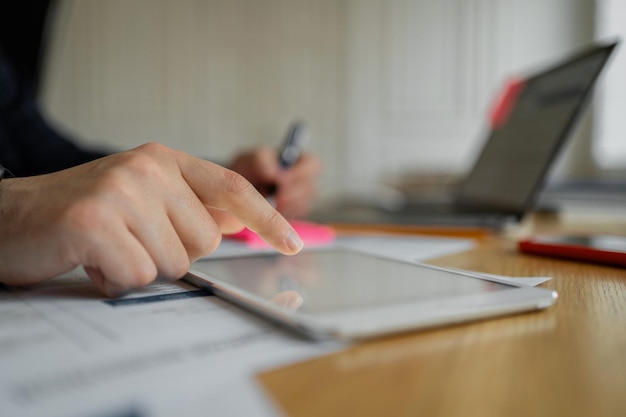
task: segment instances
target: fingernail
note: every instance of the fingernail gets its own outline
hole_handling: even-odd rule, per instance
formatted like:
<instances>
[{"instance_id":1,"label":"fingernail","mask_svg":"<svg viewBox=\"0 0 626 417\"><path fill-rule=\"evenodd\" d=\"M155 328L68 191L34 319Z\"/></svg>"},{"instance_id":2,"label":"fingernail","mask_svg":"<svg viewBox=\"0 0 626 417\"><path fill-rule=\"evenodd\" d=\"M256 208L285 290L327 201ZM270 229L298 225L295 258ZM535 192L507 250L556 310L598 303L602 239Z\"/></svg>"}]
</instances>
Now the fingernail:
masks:
<instances>
[{"instance_id":1,"label":"fingernail","mask_svg":"<svg viewBox=\"0 0 626 417\"><path fill-rule=\"evenodd\" d=\"M285 241L287 245L287 246L293 253L297 253L298 252L303 248L304 244L302 240L298 234L292 229L287 232Z\"/></svg>"},{"instance_id":2,"label":"fingernail","mask_svg":"<svg viewBox=\"0 0 626 417\"><path fill-rule=\"evenodd\" d=\"M298 294L297 293L297 297L290 298L287 302L285 306L286 309L292 312L294 312L299 309L302 305L304 301L302 297Z\"/></svg>"}]
</instances>

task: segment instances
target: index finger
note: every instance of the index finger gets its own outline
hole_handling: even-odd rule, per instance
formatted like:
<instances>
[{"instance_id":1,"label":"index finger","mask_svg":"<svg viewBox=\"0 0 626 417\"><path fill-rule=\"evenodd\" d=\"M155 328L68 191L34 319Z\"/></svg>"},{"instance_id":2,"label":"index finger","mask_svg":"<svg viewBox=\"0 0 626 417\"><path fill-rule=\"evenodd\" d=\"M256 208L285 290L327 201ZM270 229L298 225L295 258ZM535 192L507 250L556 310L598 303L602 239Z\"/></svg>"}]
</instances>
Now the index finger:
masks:
<instances>
[{"instance_id":1,"label":"index finger","mask_svg":"<svg viewBox=\"0 0 626 417\"><path fill-rule=\"evenodd\" d=\"M249 229L255 232L269 244L284 254L294 254L300 251L303 246L302 240L285 218L269 204L263 196L242 176L221 166L186 154L180 153L177 160L180 171L184 179L198 197L205 205L230 212L242 222Z\"/></svg>"}]
</instances>

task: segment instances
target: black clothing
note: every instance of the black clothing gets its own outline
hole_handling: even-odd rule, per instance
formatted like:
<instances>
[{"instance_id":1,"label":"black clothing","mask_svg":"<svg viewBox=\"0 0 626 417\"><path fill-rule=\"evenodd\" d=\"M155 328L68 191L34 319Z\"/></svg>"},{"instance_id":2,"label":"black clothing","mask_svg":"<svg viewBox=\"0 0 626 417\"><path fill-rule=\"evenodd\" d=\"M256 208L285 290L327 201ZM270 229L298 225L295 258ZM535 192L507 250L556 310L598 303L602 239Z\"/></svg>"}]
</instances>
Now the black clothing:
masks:
<instances>
[{"instance_id":1,"label":"black clothing","mask_svg":"<svg viewBox=\"0 0 626 417\"><path fill-rule=\"evenodd\" d=\"M0 44L7 59L11 62L13 67L21 76L22 82L27 83L28 88L36 95L42 73L43 62L47 53L48 30L50 25L54 20L59 1L55 0L2 0L0 4Z\"/></svg>"},{"instance_id":2,"label":"black clothing","mask_svg":"<svg viewBox=\"0 0 626 417\"><path fill-rule=\"evenodd\" d=\"M99 158L108 153L100 151L90 151L81 148L52 128L41 114L28 88L0 50L0 164L9 170L15 177L43 174L67 168Z\"/></svg>"},{"instance_id":3,"label":"black clothing","mask_svg":"<svg viewBox=\"0 0 626 417\"><path fill-rule=\"evenodd\" d=\"M71 167L104 156L107 152L83 150L51 126L42 115L37 106L35 95L42 68L41 61L46 52L47 40L46 31L56 8L57 0L29 0L25 1L0 1L0 164L17 177L47 173Z\"/></svg>"}]
</instances>

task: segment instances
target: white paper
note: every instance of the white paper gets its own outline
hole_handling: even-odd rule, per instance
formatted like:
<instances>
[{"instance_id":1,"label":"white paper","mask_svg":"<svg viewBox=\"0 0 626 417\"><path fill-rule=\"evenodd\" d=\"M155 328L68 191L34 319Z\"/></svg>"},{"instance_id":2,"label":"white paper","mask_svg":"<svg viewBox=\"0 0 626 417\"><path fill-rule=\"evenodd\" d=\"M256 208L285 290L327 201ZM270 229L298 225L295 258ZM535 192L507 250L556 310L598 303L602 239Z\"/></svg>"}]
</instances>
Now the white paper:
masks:
<instances>
[{"instance_id":1,"label":"white paper","mask_svg":"<svg viewBox=\"0 0 626 417\"><path fill-rule=\"evenodd\" d=\"M474 239L427 236L407 236L377 235L365 236L338 237L334 242L327 245L309 246L305 249L313 249L321 247L341 247L366 253L408 261L419 261L466 251L474 247L476 243ZM221 245L204 259L220 257L233 257L249 255L251 253L275 253L275 249L269 248L251 249L243 242L230 239L224 239Z\"/></svg>"},{"instance_id":2,"label":"white paper","mask_svg":"<svg viewBox=\"0 0 626 417\"><path fill-rule=\"evenodd\" d=\"M336 240L335 245L364 253L400 260L412 262L418 262L438 257L450 255L466 251L475 247L476 241L472 239L428 236L398 236L375 235L369 236L340 237Z\"/></svg>"},{"instance_id":3,"label":"white paper","mask_svg":"<svg viewBox=\"0 0 626 417\"><path fill-rule=\"evenodd\" d=\"M64 417L197 416L215 415L269 417L281 414L252 379L257 372L345 348L341 343L318 343L297 338L239 309L184 282L155 284L126 297L114 300L102 298L81 269L31 288L0 287L0 415L13 417L30 416ZM418 262L471 249L475 244L474 240L433 237L364 236L337 239L335 245L359 251L411 262ZM217 251L216 256L249 254L251 250L238 242L228 242ZM497 276L520 282L538 284L541 278L516 278Z\"/></svg>"},{"instance_id":4,"label":"white paper","mask_svg":"<svg viewBox=\"0 0 626 417\"><path fill-rule=\"evenodd\" d=\"M250 416L275 416L280 414L261 393L252 376L263 370L329 352L343 347L338 343L315 343L297 338L213 296L199 296L198 289L184 282L159 284L118 300L102 299L83 273L79 271L68 277L58 278L30 289L0 288L0 415L13 417L28 416L182 416L217 415Z\"/></svg>"},{"instance_id":5,"label":"white paper","mask_svg":"<svg viewBox=\"0 0 626 417\"><path fill-rule=\"evenodd\" d=\"M464 272L470 272L475 275L480 275L484 276L488 278L491 277L510 282L514 284L519 284L529 286L537 286L552 279L552 277L517 277L479 272L456 268L448 268L446 269L456 270Z\"/></svg>"}]
</instances>

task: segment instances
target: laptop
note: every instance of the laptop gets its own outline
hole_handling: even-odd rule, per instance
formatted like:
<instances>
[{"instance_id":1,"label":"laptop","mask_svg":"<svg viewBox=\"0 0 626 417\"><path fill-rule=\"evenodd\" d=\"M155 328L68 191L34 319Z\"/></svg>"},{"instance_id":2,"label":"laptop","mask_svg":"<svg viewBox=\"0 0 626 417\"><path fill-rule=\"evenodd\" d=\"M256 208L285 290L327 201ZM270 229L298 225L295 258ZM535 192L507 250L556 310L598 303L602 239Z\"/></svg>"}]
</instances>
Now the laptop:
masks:
<instances>
[{"instance_id":1,"label":"laptop","mask_svg":"<svg viewBox=\"0 0 626 417\"><path fill-rule=\"evenodd\" d=\"M399 206L388 206L368 204L337 205L320 210L311 216L312 220L328 223L385 224L472 226L501 229L507 225L517 223L532 209L549 169L566 142L588 102L592 88L618 42L598 43L548 68L525 77L510 85L502 95L502 99L490 118L491 124L487 139L473 166L445 201L408 200Z\"/></svg>"}]
</instances>

